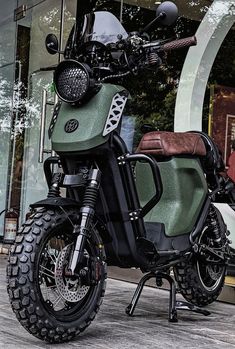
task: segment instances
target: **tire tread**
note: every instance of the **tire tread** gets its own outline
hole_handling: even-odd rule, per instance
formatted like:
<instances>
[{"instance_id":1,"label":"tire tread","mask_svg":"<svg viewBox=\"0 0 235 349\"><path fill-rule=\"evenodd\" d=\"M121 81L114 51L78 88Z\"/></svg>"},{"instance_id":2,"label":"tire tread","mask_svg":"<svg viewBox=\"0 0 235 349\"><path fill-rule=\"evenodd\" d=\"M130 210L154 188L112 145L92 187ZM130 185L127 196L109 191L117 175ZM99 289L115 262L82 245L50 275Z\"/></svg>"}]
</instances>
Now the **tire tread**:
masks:
<instances>
[{"instance_id":1,"label":"tire tread","mask_svg":"<svg viewBox=\"0 0 235 349\"><path fill-rule=\"evenodd\" d=\"M72 328L53 323L45 312L45 309L41 309L34 291L33 283L34 281L32 271L35 265L35 252L33 252L38 246L43 236L48 230L52 224L56 224L59 218L60 222L64 215L54 210L49 210L41 209L32 217L24 223L23 227L18 230L15 245L11 251L7 268L7 279L8 283L7 288L12 308L16 316L21 324L25 329L36 337L51 343L58 343L70 340L85 330L94 319L100 307L105 292L106 266L104 273L104 280L102 280L102 285L97 298L85 321L81 324L77 318L77 325Z\"/></svg>"}]
</instances>

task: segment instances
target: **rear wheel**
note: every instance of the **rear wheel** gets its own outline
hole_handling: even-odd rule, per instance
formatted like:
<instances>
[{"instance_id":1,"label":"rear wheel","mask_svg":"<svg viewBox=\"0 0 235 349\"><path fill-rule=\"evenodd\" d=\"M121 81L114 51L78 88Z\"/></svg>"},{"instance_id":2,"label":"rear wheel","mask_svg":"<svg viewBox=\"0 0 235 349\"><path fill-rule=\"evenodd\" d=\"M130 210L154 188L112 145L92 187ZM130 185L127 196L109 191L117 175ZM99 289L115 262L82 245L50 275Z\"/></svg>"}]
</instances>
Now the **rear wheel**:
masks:
<instances>
[{"instance_id":1,"label":"rear wheel","mask_svg":"<svg viewBox=\"0 0 235 349\"><path fill-rule=\"evenodd\" d=\"M77 223L77 212L71 209L66 213L59 210L50 210L40 209L34 216L23 225L16 237L16 243L11 253L8 268L8 291L13 309L20 323L33 335L49 342L63 342L71 339L84 330L93 320L101 305L105 289L106 267L104 260L104 249L97 230L93 227L85 247L83 266L75 276L70 276L66 270L76 240L73 235L73 225Z\"/></svg>"},{"instance_id":2,"label":"rear wheel","mask_svg":"<svg viewBox=\"0 0 235 349\"><path fill-rule=\"evenodd\" d=\"M226 269L226 265L221 264L221 262L218 258L218 263L207 263L205 258L200 258L196 253L189 261L178 264L174 269L175 277L180 291L186 300L198 306L205 306L215 301L221 293L224 283ZM227 245L226 227L219 212L213 207L211 209L211 213L208 217L206 224L199 238L198 243L212 248L220 250Z\"/></svg>"}]
</instances>

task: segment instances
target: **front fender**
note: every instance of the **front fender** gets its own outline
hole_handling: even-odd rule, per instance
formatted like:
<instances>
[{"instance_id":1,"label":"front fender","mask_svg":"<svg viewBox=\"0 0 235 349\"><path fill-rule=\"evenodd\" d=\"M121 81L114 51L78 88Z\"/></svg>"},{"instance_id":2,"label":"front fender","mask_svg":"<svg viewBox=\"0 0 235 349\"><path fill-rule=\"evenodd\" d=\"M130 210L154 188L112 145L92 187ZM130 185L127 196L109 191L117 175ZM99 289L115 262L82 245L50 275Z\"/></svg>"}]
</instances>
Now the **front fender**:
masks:
<instances>
[{"instance_id":1,"label":"front fender","mask_svg":"<svg viewBox=\"0 0 235 349\"><path fill-rule=\"evenodd\" d=\"M81 205L81 203L75 200L68 198L58 197L54 197L56 198L47 198L40 201L34 203L29 206L34 209L43 207L47 209L51 208L62 207L72 207L80 209ZM104 223L100 218L95 215L95 217L97 221L96 227L104 243L110 243L112 240L112 238Z\"/></svg>"},{"instance_id":2,"label":"front fender","mask_svg":"<svg viewBox=\"0 0 235 349\"><path fill-rule=\"evenodd\" d=\"M53 197L55 198L47 198L37 202L30 205L30 207L34 209L35 208L43 207L47 208L54 207L71 207L71 206L75 207L80 208L81 206L80 202L77 201L69 198L57 197Z\"/></svg>"}]
</instances>

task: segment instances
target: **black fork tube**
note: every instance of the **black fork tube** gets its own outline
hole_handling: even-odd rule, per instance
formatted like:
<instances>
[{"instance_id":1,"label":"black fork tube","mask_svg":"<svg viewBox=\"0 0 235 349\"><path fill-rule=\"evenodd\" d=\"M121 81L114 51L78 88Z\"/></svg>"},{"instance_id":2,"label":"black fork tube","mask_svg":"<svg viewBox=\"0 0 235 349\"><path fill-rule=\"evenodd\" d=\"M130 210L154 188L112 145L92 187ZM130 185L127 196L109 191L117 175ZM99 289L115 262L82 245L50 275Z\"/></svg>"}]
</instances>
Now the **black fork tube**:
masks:
<instances>
[{"instance_id":1,"label":"black fork tube","mask_svg":"<svg viewBox=\"0 0 235 349\"><path fill-rule=\"evenodd\" d=\"M78 265L82 262L85 245L90 232L90 228L92 224L95 213L95 207L97 200L99 190L101 174L99 170L94 169L89 177L89 182L86 188L81 209L80 208L81 220L80 227L75 226L74 231L75 234L79 234L77 238L76 244L72 259L69 267L69 271L73 276L75 271L77 265Z\"/></svg>"}]
</instances>

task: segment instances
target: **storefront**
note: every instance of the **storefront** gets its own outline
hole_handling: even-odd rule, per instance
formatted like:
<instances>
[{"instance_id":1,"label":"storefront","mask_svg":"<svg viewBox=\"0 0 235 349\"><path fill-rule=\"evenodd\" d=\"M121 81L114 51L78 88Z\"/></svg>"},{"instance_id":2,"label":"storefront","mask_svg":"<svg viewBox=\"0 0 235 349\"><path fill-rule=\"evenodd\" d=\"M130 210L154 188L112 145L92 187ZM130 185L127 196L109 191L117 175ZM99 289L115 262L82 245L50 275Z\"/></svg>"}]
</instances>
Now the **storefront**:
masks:
<instances>
[{"instance_id":1,"label":"storefront","mask_svg":"<svg viewBox=\"0 0 235 349\"><path fill-rule=\"evenodd\" d=\"M53 107L56 99L52 86L53 68L63 57L59 54L49 56L45 48L45 38L48 33L55 33L59 39L62 50L75 19L76 0L12 0L7 2L0 0L1 5L0 24L0 175L0 212L6 209L14 208L19 224L25 219L30 203L42 199L47 193L43 171L43 161L51 153L50 142L45 131L49 125ZM231 143L235 136L235 96L234 92L235 70L235 37L234 33L235 7L235 0L202 0L188 1L174 0L179 8L181 17L173 28L155 27L151 35L158 38L186 37L197 33L198 45L193 48L168 54L168 64L157 72L152 70L139 80L131 79L127 82L134 101L129 107L128 114L136 117L136 132L135 143L139 139L138 129L143 121L151 123L160 130L168 130L183 131L192 129L203 130L215 138L226 161L231 152ZM99 0L97 6L98 10L109 10L119 17L127 31L134 31L142 28L154 18L156 5L162 2L153 0L103 1ZM228 220L235 248L234 212L231 207L220 207ZM4 237L4 221L5 217L4 212L0 217L0 237ZM223 110L221 115L221 105Z\"/></svg>"},{"instance_id":2,"label":"storefront","mask_svg":"<svg viewBox=\"0 0 235 349\"><path fill-rule=\"evenodd\" d=\"M55 1L13 1L2 4L4 10L1 15L0 25L1 29L0 38L0 61L1 99L0 113L1 135L4 141L0 144L1 164L0 211L5 209L14 208L19 215L19 222L23 221L28 209L29 203L46 195L46 189L43 174L42 162L50 151L50 146L46 132L43 146L44 150L39 159L39 149L41 125L41 113L44 107L47 116L45 128L48 127L54 102L54 93L50 91L53 71L50 67L57 64L60 57L47 55L44 44L46 35L51 32L55 33L63 41L63 34L66 38L74 22L75 5L73 1ZM4 213L0 219L0 234L3 235L4 225ZM46 99L42 100L43 92Z\"/></svg>"}]
</instances>

